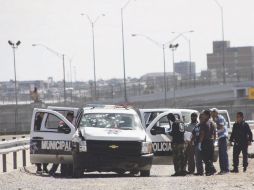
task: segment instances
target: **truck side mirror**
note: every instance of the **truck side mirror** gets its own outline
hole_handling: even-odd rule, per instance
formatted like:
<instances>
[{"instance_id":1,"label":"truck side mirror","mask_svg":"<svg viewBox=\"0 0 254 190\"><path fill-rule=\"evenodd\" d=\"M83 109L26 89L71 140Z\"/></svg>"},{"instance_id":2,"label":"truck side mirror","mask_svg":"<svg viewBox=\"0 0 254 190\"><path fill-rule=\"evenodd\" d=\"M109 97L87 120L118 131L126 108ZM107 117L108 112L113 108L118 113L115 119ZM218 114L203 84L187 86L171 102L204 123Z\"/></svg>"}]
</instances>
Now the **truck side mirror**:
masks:
<instances>
[{"instance_id":1,"label":"truck side mirror","mask_svg":"<svg viewBox=\"0 0 254 190\"><path fill-rule=\"evenodd\" d=\"M152 135L165 134L165 128L154 126L150 131Z\"/></svg>"},{"instance_id":2,"label":"truck side mirror","mask_svg":"<svg viewBox=\"0 0 254 190\"><path fill-rule=\"evenodd\" d=\"M60 133L68 134L72 131L71 130L67 125L62 125L64 126L60 126L59 125L58 130Z\"/></svg>"}]
</instances>

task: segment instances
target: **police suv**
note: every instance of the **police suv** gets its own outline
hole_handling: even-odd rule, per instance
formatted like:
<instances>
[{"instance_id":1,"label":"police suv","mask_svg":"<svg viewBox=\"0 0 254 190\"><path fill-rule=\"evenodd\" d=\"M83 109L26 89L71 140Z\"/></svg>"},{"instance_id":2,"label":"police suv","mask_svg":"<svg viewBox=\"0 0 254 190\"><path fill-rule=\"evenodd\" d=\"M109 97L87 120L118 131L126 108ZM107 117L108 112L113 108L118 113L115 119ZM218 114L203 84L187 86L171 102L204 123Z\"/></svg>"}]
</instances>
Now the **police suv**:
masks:
<instances>
[{"instance_id":1,"label":"police suv","mask_svg":"<svg viewBox=\"0 0 254 190\"><path fill-rule=\"evenodd\" d=\"M103 106L101 107L91 106L80 109L76 108L56 107L49 107L46 109L34 109L31 125L31 136L30 157L31 163L64 163L73 165L73 177L79 177L85 172L99 171L100 172L115 172L122 174L128 171L134 174L140 172L140 176L149 176L153 158L152 142L150 136L146 133L146 129L142 125L139 117L137 113L134 109L126 108L115 106ZM73 117L72 121L68 120L66 116L72 112Z\"/></svg>"}]
</instances>

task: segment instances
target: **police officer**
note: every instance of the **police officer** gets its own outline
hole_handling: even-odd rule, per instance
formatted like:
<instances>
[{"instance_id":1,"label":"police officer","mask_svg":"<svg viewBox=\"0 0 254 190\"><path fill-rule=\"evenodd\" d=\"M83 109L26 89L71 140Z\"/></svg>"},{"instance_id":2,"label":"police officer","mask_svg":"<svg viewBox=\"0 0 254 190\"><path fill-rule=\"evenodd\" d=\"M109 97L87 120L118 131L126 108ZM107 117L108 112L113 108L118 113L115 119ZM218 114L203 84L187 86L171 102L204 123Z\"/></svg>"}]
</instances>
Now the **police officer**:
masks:
<instances>
[{"instance_id":1,"label":"police officer","mask_svg":"<svg viewBox=\"0 0 254 190\"><path fill-rule=\"evenodd\" d=\"M205 165L206 175L208 176L212 175L216 173L216 170L213 164L214 148L214 142L216 138L216 129L213 123L211 122L210 117L211 117L210 110L204 110L200 122L200 141L198 147L201 152L203 161L204 161Z\"/></svg>"},{"instance_id":2,"label":"police officer","mask_svg":"<svg viewBox=\"0 0 254 190\"><path fill-rule=\"evenodd\" d=\"M185 153L186 153L186 160L188 164L188 172L189 174L193 174L195 170L195 162L194 155L195 151L194 140L190 141L187 141L187 145ZM198 118L197 112L196 114L195 112L191 114L191 122L186 126L185 131L192 133L194 129L195 128L198 126L197 116Z\"/></svg>"},{"instance_id":3,"label":"police officer","mask_svg":"<svg viewBox=\"0 0 254 190\"><path fill-rule=\"evenodd\" d=\"M219 152L219 160L220 170L219 174L225 174L229 172L229 162L228 158L227 147L228 131L226 121L224 117L218 113L218 109L214 108L213 108L211 113L213 120L216 124L217 128L218 144Z\"/></svg>"},{"instance_id":4,"label":"police officer","mask_svg":"<svg viewBox=\"0 0 254 190\"><path fill-rule=\"evenodd\" d=\"M201 152L199 149L198 144L199 146L200 130L200 123L197 123L199 124L195 126L192 132L192 138L191 142L194 143L195 157L195 158L197 173L196 173L193 175L202 176L203 174L203 170L204 172L203 165L203 164ZM201 121L205 119L202 118L204 118L204 114L202 112L199 116L199 120Z\"/></svg>"},{"instance_id":5,"label":"police officer","mask_svg":"<svg viewBox=\"0 0 254 190\"><path fill-rule=\"evenodd\" d=\"M41 112L36 116L36 119L34 125L34 130L36 131L40 131L41 129L41 125L43 118L44 114L45 113ZM42 163L37 163L35 164L37 168L36 173L38 174L47 173L49 172L47 168L48 163L47 165L47 163L40 164ZM42 168L43 165L43 170Z\"/></svg>"},{"instance_id":6,"label":"police officer","mask_svg":"<svg viewBox=\"0 0 254 190\"><path fill-rule=\"evenodd\" d=\"M232 135L231 133L230 141L231 143L234 142L233 151L233 170L230 172L237 173L239 172L238 168L239 162L239 155L242 151L243 157L243 171L246 172L248 164L248 145L251 145L251 143L253 140L253 135L248 124L244 120L244 116L242 112L238 112L236 116L236 121L233 126Z\"/></svg>"},{"instance_id":7,"label":"police officer","mask_svg":"<svg viewBox=\"0 0 254 190\"><path fill-rule=\"evenodd\" d=\"M185 151L184 132L184 128L183 124L179 121L176 121L174 114L170 113L167 117L170 122L171 120L172 124L172 129L168 134L172 136L172 147L173 157L173 161L175 172L176 173L171 176L185 176L186 174L186 170Z\"/></svg>"},{"instance_id":8,"label":"police officer","mask_svg":"<svg viewBox=\"0 0 254 190\"><path fill-rule=\"evenodd\" d=\"M61 175L63 176L65 176L70 175L66 172L70 169L70 165L66 164L61 164ZM58 130L63 131L67 133L71 132L70 131L70 129L62 120L59 124ZM54 176L56 172L59 165L60 164L53 164L49 172L49 176L50 175ZM72 123L74 119L74 114L72 112L68 112L66 116L66 119L70 122Z\"/></svg>"}]
</instances>

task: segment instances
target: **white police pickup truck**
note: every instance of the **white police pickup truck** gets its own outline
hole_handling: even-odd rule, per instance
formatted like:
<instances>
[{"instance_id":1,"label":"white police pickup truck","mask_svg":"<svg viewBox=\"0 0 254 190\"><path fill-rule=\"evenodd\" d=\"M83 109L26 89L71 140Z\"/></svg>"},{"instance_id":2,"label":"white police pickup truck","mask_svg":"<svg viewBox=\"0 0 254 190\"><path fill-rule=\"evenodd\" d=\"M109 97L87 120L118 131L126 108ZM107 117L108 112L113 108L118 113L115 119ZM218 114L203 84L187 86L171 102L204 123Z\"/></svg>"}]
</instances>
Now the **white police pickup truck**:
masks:
<instances>
[{"instance_id":1,"label":"white police pickup truck","mask_svg":"<svg viewBox=\"0 0 254 190\"><path fill-rule=\"evenodd\" d=\"M152 142L144 127L142 125L139 117L135 110L116 106L94 107L93 106L80 109L76 108L64 108L50 107L47 109L34 109L31 124L31 135L30 157L31 163L66 163L73 164L73 177L80 177L84 172L90 172L94 171L105 172L113 171L122 174L128 171L135 174L139 172L141 176L149 176L153 158ZM74 117L72 121L67 120L66 115L71 112Z\"/></svg>"}]
</instances>

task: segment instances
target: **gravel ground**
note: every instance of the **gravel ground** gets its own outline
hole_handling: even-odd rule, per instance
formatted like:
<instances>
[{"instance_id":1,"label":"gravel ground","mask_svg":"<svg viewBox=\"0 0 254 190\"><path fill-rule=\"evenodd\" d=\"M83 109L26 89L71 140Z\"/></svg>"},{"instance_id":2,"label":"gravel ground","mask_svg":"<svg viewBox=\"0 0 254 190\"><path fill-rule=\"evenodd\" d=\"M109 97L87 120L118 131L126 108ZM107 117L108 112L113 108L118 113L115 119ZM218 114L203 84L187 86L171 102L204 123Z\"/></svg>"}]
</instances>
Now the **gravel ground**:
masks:
<instances>
[{"instance_id":1,"label":"gravel ground","mask_svg":"<svg viewBox=\"0 0 254 190\"><path fill-rule=\"evenodd\" d=\"M181 190L179 189L194 190L217 189L221 190L226 188L229 190L247 189L254 190L254 159L250 159L248 171L244 173L240 170L239 174L216 175L207 177L206 176L198 177L194 176L178 177L169 177L173 172L173 166L152 166L151 177L142 177L125 175L121 176L111 173L102 173L104 174L95 173L85 174L83 178L79 179L52 177L45 175L39 176L35 174L35 166L28 167L26 171L22 169L4 174L0 174L0 189L7 190L43 190L47 189L52 190L79 190L83 189L88 190L96 190L98 189L103 190L107 189L111 190L122 189L126 190L133 189L158 189L162 190L167 189L172 189ZM232 147L229 152L230 159L232 156ZM219 171L218 163L216 163L216 167ZM250 147L253 151L254 147Z\"/></svg>"}]
</instances>

